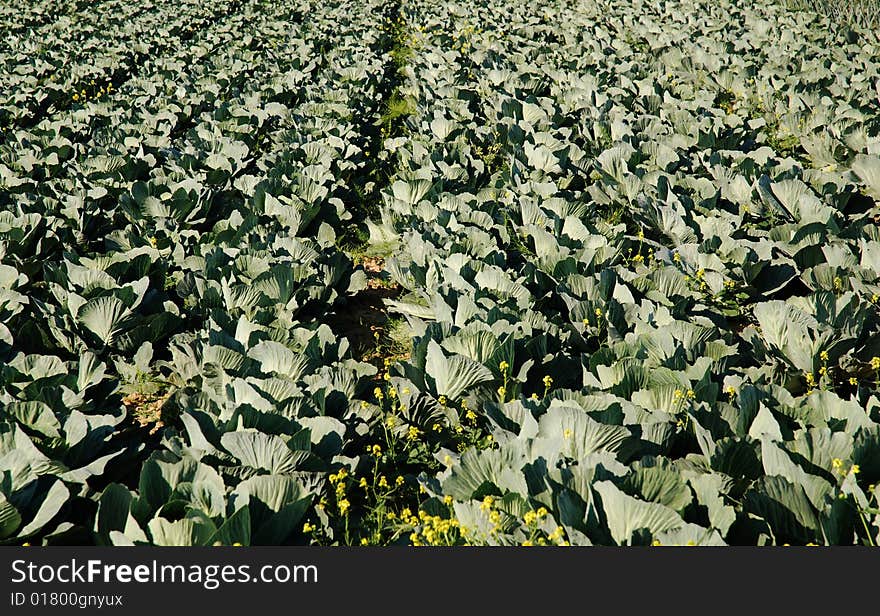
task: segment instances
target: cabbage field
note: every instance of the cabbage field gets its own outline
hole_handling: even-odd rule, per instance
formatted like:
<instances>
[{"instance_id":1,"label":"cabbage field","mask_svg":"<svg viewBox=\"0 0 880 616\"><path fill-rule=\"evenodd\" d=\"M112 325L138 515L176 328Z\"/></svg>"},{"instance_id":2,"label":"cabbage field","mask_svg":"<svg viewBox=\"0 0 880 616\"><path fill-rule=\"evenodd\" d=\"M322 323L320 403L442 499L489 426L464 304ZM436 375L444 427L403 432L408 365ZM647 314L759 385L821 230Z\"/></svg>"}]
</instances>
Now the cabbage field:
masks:
<instances>
[{"instance_id":1,"label":"cabbage field","mask_svg":"<svg viewBox=\"0 0 880 616\"><path fill-rule=\"evenodd\" d=\"M0 7L2 79L0 102L0 543L16 545L876 545L880 537L880 39L877 28L784 1L748 3L729 0L79 0L11 0Z\"/></svg>"}]
</instances>

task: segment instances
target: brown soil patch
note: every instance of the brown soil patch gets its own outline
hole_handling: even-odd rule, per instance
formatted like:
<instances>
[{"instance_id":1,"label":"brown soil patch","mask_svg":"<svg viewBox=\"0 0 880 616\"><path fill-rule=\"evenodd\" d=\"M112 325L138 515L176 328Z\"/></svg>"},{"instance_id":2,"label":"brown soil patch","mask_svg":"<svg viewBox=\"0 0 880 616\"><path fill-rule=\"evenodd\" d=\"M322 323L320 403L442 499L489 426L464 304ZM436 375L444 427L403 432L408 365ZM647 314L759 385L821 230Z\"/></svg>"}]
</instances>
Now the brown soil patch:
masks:
<instances>
[{"instance_id":1,"label":"brown soil patch","mask_svg":"<svg viewBox=\"0 0 880 616\"><path fill-rule=\"evenodd\" d=\"M404 355L392 352L389 334L390 318L383 300L398 298L403 290L398 284L390 280L384 268L386 259L379 257L364 257L358 261L368 275L367 288L350 298L343 310L337 313L330 324L336 334L347 339L358 359L372 363L382 370L387 362L408 358L408 354Z\"/></svg>"},{"instance_id":2,"label":"brown soil patch","mask_svg":"<svg viewBox=\"0 0 880 616\"><path fill-rule=\"evenodd\" d=\"M122 401L130 415L141 427L145 427L152 426L150 430L150 434L154 434L165 425L162 412L163 408L165 404L171 396L170 392L159 394L130 393L123 397Z\"/></svg>"}]
</instances>

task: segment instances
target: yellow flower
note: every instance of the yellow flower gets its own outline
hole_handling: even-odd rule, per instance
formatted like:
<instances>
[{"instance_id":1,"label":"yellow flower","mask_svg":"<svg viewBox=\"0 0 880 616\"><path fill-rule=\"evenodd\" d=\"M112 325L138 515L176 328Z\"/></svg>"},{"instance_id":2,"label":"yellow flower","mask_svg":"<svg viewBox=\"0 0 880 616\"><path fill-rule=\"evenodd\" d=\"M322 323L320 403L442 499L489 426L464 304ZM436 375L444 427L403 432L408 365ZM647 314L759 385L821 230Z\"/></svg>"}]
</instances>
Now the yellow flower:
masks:
<instances>
[{"instance_id":1,"label":"yellow flower","mask_svg":"<svg viewBox=\"0 0 880 616\"><path fill-rule=\"evenodd\" d=\"M826 351L822 351L820 354L820 360L826 363L829 359L829 355Z\"/></svg>"},{"instance_id":2,"label":"yellow flower","mask_svg":"<svg viewBox=\"0 0 880 616\"><path fill-rule=\"evenodd\" d=\"M346 515L350 507L350 503L347 499L343 499L338 502L339 511L341 515Z\"/></svg>"},{"instance_id":3,"label":"yellow flower","mask_svg":"<svg viewBox=\"0 0 880 616\"><path fill-rule=\"evenodd\" d=\"M308 522L306 522L303 526L303 532L307 534L314 532L315 529L316 531L316 527Z\"/></svg>"},{"instance_id":4,"label":"yellow flower","mask_svg":"<svg viewBox=\"0 0 880 616\"><path fill-rule=\"evenodd\" d=\"M530 540L524 540L521 544L521 546L533 546L533 542Z\"/></svg>"},{"instance_id":5,"label":"yellow flower","mask_svg":"<svg viewBox=\"0 0 880 616\"><path fill-rule=\"evenodd\" d=\"M439 404L442 406L446 406L447 404L447 399L445 395L440 395L438 399Z\"/></svg>"},{"instance_id":6,"label":"yellow flower","mask_svg":"<svg viewBox=\"0 0 880 616\"><path fill-rule=\"evenodd\" d=\"M599 307L595 308L594 313L596 317L602 317L603 315L603 311Z\"/></svg>"},{"instance_id":7,"label":"yellow flower","mask_svg":"<svg viewBox=\"0 0 880 616\"><path fill-rule=\"evenodd\" d=\"M497 391L499 398L504 399L506 394L506 389L503 385L499 387L498 387Z\"/></svg>"},{"instance_id":8,"label":"yellow flower","mask_svg":"<svg viewBox=\"0 0 880 616\"><path fill-rule=\"evenodd\" d=\"M839 458L834 458L832 461L832 467L836 469L841 467L843 465L843 461Z\"/></svg>"},{"instance_id":9,"label":"yellow flower","mask_svg":"<svg viewBox=\"0 0 880 616\"><path fill-rule=\"evenodd\" d=\"M553 385L553 380L551 376L548 375L543 377L543 383L545 387L545 388L549 388Z\"/></svg>"},{"instance_id":10,"label":"yellow flower","mask_svg":"<svg viewBox=\"0 0 880 616\"><path fill-rule=\"evenodd\" d=\"M687 392L687 398L691 399L695 398L695 392L691 389L690 388Z\"/></svg>"},{"instance_id":11,"label":"yellow flower","mask_svg":"<svg viewBox=\"0 0 880 616\"><path fill-rule=\"evenodd\" d=\"M405 481L404 478L405 477L399 476L395 479L395 485L398 486L398 487L403 485Z\"/></svg>"},{"instance_id":12,"label":"yellow flower","mask_svg":"<svg viewBox=\"0 0 880 616\"><path fill-rule=\"evenodd\" d=\"M362 538L360 542L361 546L365 546L369 545L368 539L366 538Z\"/></svg>"},{"instance_id":13,"label":"yellow flower","mask_svg":"<svg viewBox=\"0 0 880 616\"><path fill-rule=\"evenodd\" d=\"M452 497L447 494L447 495L443 497L443 503L446 505L451 505L452 503Z\"/></svg>"},{"instance_id":14,"label":"yellow flower","mask_svg":"<svg viewBox=\"0 0 880 616\"><path fill-rule=\"evenodd\" d=\"M536 512L536 516L537 515L539 519L542 518L546 517L548 513L548 511L545 507L541 506Z\"/></svg>"},{"instance_id":15,"label":"yellow flower","mask_svg":"<svg viewBox=\"0 0 880 616\"><path fill-rule=\"evenodd\" d=\"M535 523L537 519L537 514L533 511L529 511L524 514L523 519L526 525L531 525Z\"/></svg>"},{"instance_id":16,"label":"yellow flower","mask_svg":"<svg viewBox=\"0 0 880 616\"><path fill-rule=\"evenodd\" d=\"M383 474L379 479L378 483L378 487L383 488L388 488L389 486L387 479Z\"/></svg>"},{"instance_id":17,"label":"yellow flower","mask_svg":"<svg viewBox=\"0 0 880 616\"><path fill-rule=\"evenodd\" d=\"M509 367L509 363L507 361L503 361L499 363L499 368L502 372L506 372Z\"/></svg>"},{"instance_id":18,"label":"yellow flower","mask_svg":"<svg viewBox=\"0 0 880 616\"><path fill-rule=\"evenodd\" d=\"M408 440L413 441L417 440L421 433L419 429L414 426L410 426L408 430L407 435Z\"/></svg>"},{"instance_id":19,"label":"yellow flower","mask_svg":"<svg viewBox=\"0 0 880 616\"><path fill-rule=\"evenodd\" d=\"M573 433L571 429L570 428L566 428L565 430L564 428L563 435L564 439L570 439Z\"/></svg>"},{"instance_id":20,"label":"yellow flower","mask_svg":"<svg viewBox=\"0 0 880 616\"><path fill-rule=\"evenodd\" d=\"M858 379L855 377L850 377L848 381L851 386L857 386L858 384Z\"/></svg>"},{"instance_id":21,"label":"yellow flower","mask_svg":"<svg viewBox=\"0 0 880 616\"><path fill-rule=\"evenodd\" d=\"M859 473L860 472L860 468L858 464L853 464L850 470L854 475Z\"/></svg>"},{"instance_id":22,"label":"yellow flower","mask_svg":"<svg viewBox=\"0 0 880 616\"><path fill-rule=\"evenodd\" d=\"M880 370L880 357L875 356L870 360L870 364L871 366L874 370Z\"/></svg>"}]
</instances>

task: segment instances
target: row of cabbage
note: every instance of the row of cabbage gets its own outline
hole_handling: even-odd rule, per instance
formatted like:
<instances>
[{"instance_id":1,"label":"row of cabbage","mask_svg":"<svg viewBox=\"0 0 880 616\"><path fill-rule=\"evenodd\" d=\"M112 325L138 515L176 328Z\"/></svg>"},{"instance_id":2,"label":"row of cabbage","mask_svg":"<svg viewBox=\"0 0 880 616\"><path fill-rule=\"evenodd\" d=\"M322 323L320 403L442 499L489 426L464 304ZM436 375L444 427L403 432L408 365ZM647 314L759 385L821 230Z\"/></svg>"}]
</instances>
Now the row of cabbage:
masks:
<instances>
[{"instance_id":1,"label":"row of cabbage","mask_svg":"<svg viewBox=\"0 0 880 616\"><path fill-rule=\"evenodd\" d=\"M445 469L426 480L433 514L419 521L413 538L428 543L725 544L875 543L879 530L877 481L880 477L880 234L877 203L880 198L880 68L874 31L836 34L817 27L813 16L772 5L701 1L407 3L414 50L404 91L415 103L408 134L395 142L400 171L388 191L376 240L402 239L387 271L407 292L389 306L405 316L414 333L412 358L391 369L405 417L428 433L476 421L491 434L479 447L436 449Z\"/></svg>"},{"instance_id":2,"label":"row of cabbage","mask_svg":"<svg viewBox=\"0 0 880 616\"><path fill-rule=\"evenodd\" d=\"M877 29L880 24L880 3L875 0L785 0L785 4L790 8L809 11L828 17L831 21L826 25L831 28L856 24L864 28Z\"/></svg>"},{"instance_id":3,"label":"row of cabbage","mask_svg":"<svg viewBox=\"0 0 880 616\"><path fill-rule=\"evenodd\" d=\"M387 38L380 23L386 6L378 1L354 13L350 2L250 2L206 25L185 42L148 59L106 98L84 100L10 136L1 147L4 201L0 221L0 353L3 358L0 430L0 538L7 542L281 543L302 532L297 521L325 478L324 471L341 445L335 437L350 400L376 368L351 359L346 341L336 339L324 322L338 297L358 291L366 281L334 244L354 213L343 204L371 178L367 155L381 107ZM182 434L170 428L151 436L133 418L151 408L173 417ZM189 23L170 6L163 13L172 31Z\"/></svg>"},{"instance_id":4,"label":"row of cabbage","mask_svg":"<svg viewBox=\"0 0 880 616\"><path fill-rule=\"evenodd\" d=\"M4 33L16 34L37 28L62 16L76 16L87 7L96 8L99 3L93 0L77 0L60 6L52 0L14 0L4 3L0 10L0 18Z\"/></svg>"},{"instance_id":5,"label":"row of cabbage","mask_svg":"<svg viewBox=\"0 0 880 616\"><path fill-rule=\"evenodd\" d=\"M700 0L555 2L300 2L245 2L143 60L104 97L88 97L16 127L0 146L0 384L0 541L190 544L308 543L573 544L874 543L878 533L876 482L880 474L877 200L880 196L877 35L865 30L829 34L808 14ZM384 270L401 292L387 307L405 318L413 344L407 359L375 369L330 328L365 284L364 275L337 246L379 188L384 199L371 231L376 250L397 245ZM131 419L158 408L169 424L152 436ZM397 169L383 189L389 158Z\"/></svg>"},{"instance_id":6,"label":"row of cabbage","mask_svg":"<svg viewBox=\"0 0 880 616\"><path fill-rule=\"evenodd\" d=\"M31 126L47 117L90 99L98 99L111 95L114 88L138 71L146 59L178 47L206 27L244 8L245 4L239 0L219 0L208 2L158 2L136 3L107 0L100 7L60 16L38 27L31 27L5 37L0 52L6 77L1 89L0 126L3 139L16 128Z\"/></svg>"}]
</instances>

